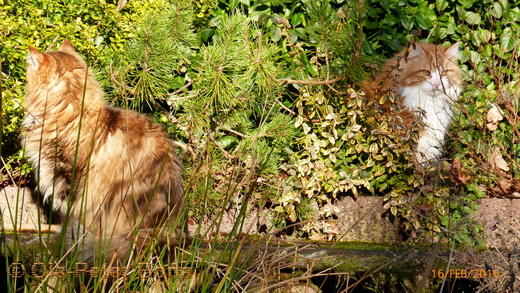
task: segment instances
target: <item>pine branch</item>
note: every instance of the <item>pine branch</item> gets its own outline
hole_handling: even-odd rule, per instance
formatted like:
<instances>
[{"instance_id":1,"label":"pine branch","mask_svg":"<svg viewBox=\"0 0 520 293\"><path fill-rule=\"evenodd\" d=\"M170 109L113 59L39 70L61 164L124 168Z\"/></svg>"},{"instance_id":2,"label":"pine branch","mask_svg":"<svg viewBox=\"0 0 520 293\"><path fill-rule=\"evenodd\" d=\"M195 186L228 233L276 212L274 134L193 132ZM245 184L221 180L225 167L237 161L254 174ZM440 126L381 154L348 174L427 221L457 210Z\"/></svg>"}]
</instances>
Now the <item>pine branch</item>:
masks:
<instances>
[{"instance_id":1,"label":"pine branch","mask_svg":"<svg viewBox=\"0 0 520 293\"><path fill-rule=\"evenodd\" d=\"M230 133L234 134L243 138L246 138L250 136L248 136L239 132L229 128L223 125L218 121L212 117L212 121L224 130Z\"/></svg>"},{"instance_id":2,"label":"pine branch","mask_svg":"<svg viewBox=\"0 0 520 293\"><path fill-rule=\"evenodd\" d=\"M358 16L357 20L358 34L358 39L355 45L354 46L354 53L347 67L348 68L353 68L354 64L358 61L361 56L363 41L364 37L363 30L363 20L362 18ZM357 7L358 11L361 11L363 8L363 4L360 0Z\"/></svg>"},{"instance_id":3,"label":"pine branch","mask_svg":"<svg viewBox=\"0 0 520 293\"><path fill-rule=\"evenodd\" d=\"M328 85L333 84L343 79L345 77L343 76L339 76L335 78L330 80L317 81L313 80L303 80L283 79L278 79L279 83L279 87L281 85L294 84L313 85Z\"/></svg>"}]
</instances>

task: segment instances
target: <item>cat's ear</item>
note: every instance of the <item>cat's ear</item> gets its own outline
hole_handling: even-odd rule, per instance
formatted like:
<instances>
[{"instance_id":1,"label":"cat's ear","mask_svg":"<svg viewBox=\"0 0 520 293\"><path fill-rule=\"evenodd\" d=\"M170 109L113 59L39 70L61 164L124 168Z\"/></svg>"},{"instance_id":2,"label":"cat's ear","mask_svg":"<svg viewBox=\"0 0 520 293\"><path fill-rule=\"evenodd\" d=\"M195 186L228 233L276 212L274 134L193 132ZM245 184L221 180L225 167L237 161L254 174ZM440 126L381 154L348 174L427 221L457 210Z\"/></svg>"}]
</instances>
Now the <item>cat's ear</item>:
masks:
<instances>
[{"instance_id":1,"label":"cat's ear","mask_svg":"<svg viewBox=\"0 0 520 293\"><path fill-rule=\"evenodd\" d=\"M60 52L64 52L76 58L79 62L84 63L83 59L79 53L78 53L69 40L65 40L62 44L59 49Z\"/></svg>"},{"instance_id":2,"label":"cat's ear","mask_svg":"<svg viewBox=\"0 0 520 293\"><path fill-rule=\"evenodd\" d=\"M454 60L456 60L460 58L460 53L459 48L460 42L457 42L455 43L446 49L446 55L449 59Z\"/></svg>"},{"instance_id":3,"label":"cat's ear","mask_svg":"<svg viewBox=\"0 0 520 293\"><path fill-rule=\"evenodd\" d=\"M40 52L34 48L29 46L29 53L27 59L27 64L28 62L29 66L33 66L37 68L44 60L44 54Z\"/></svg>"},{"instance_id":4,"label":"cat's ear","mask_svg":"<svg viewBox=\"0 0 520 293\"><path fill-rule=\"evenodd\" d=\"M75 49L72 45L70 41L69 40L65 40L62 44L59 49L59 51L75 54L77 54L76 50Z\"/></svg>"},{"instance_id":5,"label":"cat's ear","mask_svg":"<svg viewBox=\"0 0 520 293\"><path fill-rule=\"evenodd\" d=\"M420 56L424 54L424 50L422 49L420 45L413 45L409 47L408 58L414 58Z\"/></svg>"}]
</instances>

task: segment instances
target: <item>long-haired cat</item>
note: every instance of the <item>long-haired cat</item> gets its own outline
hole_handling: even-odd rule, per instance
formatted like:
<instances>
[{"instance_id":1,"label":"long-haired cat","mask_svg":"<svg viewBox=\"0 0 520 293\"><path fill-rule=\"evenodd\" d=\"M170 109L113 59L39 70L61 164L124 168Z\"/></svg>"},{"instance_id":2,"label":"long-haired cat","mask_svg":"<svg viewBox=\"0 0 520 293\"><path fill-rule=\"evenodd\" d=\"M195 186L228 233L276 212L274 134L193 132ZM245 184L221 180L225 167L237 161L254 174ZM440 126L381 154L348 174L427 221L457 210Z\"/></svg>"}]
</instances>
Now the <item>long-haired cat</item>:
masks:
<instances>
[{"instance_id":1,"label":"long-haired cat","mask_svg":"<svg viewBox=\"0 0 520 293\"><path fill-rule=\"evenodd\" d=\"M121 263L130 252L139 254L140 250L146 248L154 241L175 246L186 230L177 222L184 201L181 163L174 152L174 147L160 127L142 114L109 106L104 102L104 93L94 78L93 73L69 41L65 41L58 51L43 53L29 47L25 105L27 113L24 123L25 131L22 138L27 156L36 174L37 186L45 202L51 203L54 209L64 215L69 215L68 246L72 246L78 240L84 240L84 250L80 260L92 265L98 254L106 254L106 263ZM87 230L83 234L78 227Z\"/></svg>"},{"instance_id":2,"label":"long-haired cat","mask_svg":"<svg viewBox=\"0 0 520 293\"><path fill-rule=\"evenodd\" d=\"M452 106L458 100L462 87L462 82L460 70L457 64L459 57L459 42L447 47L424 43L422 44L414 44L400 52L393 58L388 60L380 73L373 82L365 84L364 89L367 97L379 99L384 96L393 93L401 107L402 111L397 113L405 127L410 128L417 118L422 120L424 128L420 130L417 145L416 156L419 163L433 162L441 158L443 142L452 117ZM388 102L381 105L385 110L389 109Z\"/></svg>"}]
</instances>

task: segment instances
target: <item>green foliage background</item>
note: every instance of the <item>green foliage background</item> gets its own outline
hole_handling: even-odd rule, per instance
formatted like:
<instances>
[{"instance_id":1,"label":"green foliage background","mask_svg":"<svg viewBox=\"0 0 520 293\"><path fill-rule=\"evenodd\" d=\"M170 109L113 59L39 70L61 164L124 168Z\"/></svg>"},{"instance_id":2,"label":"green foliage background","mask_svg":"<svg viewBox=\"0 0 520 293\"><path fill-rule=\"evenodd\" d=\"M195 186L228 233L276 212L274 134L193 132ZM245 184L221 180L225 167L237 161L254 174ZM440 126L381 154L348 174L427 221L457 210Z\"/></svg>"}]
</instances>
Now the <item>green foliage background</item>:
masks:
<instances>
[{"instance_id":1,"label":"green foliage background","mask_svg":"<svg viewBox=\"0 0 520 293\"><path fill-rule=\"evenodd\" d=\"M337 214L336 200L343 196L383 196L390 212L403 218L411 236L431 238L452 237L461 242L471 242L480 230L468 217L476 208L475 200L486 195L510 196L519 191L519 94L518 89L519 1L372 0L286 1L181 1L136 1L121 6L105 1L63 3L54 1L0 1L0 18L6 23L0 27L2 70L2 152L4 181L20 182L13 177L26 175L27 171L17 139L23 114L25 59L28 45L43 50L57 48L64 39L70 39L96 72L107 93L107 102L150 114L166 127L182 150L186 168L187 195L195 204L190 214L199 217L216 212L223 202L239 205L251 201L272 216L274 226L282 228L288 224L302 222L295 234L303 236L334 238L334 230L327 221ZM391 118L364 100L358 84L371 76L374 66L399 50L408 43L418 41L444 45L460 41L465 87L446 149L447 158L434 168L417 172L411 162L416 132L392 127ZM490 112L500 113L490 122Z\"/></svg>"}]
</instances>

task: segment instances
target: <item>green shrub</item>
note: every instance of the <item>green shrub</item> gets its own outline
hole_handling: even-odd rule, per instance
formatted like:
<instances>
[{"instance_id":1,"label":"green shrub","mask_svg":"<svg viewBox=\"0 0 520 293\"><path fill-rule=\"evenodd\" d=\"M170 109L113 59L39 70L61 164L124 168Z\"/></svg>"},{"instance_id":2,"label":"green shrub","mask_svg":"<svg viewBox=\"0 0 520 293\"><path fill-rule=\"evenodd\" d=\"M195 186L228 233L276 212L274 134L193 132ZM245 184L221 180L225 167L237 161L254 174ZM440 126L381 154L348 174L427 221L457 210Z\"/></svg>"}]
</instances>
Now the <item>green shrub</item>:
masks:
<instances>
[{"instance_id":1,"label":"green shrub","mask_svg":"<svg viewBox=\"0 0 520 293\"><path fill-rule=\"evenodd\" d=\"M519 24L520 14L519 1L480 1L468 0L455 2L451 1L426 1L422 0L396 1L368 1L367 17L364 23L367 29L366 49L368 53L376 52L385 55L389 55L407 42L408 36L413 30L423 29L415 34L431 42L446 43L461 42L462 55L461 66L464 72L465 90L458 105L458 113L453 124L452 145L448 146L448 151L461 161L466 175L471 177L471 183L485 187L488 193L500 196L510 196L519 189L517 181L519 176L518 160L519 156L518 107L519 97L517 87L519 59L517 50L520 34ZM497 167L499 162L504 168Z\"/></svg>"},{"instance_id":2,"label":"green shrub","mask_svg":"<svg viewBox=\"0 0 520 293\"><path fill-rule=\"evenodd\" d=\"M371 55L376 53L388 56L401 49L403 45L416 39L443 44L462 41L461 67L466 81L465 90L457 107L457 114L445 153L454 153L436 169L423 172L411 171L407 163L413 143L413 131L411 139L397 139L402 133L387 129L386 119L379 113L370 112L370 105L356 103L359 93L350 92L354 100L317 87L302 87L297 105L299 115L296 125L304 132L299 141L301 148L294 152L286 168L290 176L290 187L279 203L285 207L287 219L297 222L295 207L306 197L314 198L321 206L320 215L323 220L333 216L330 206L337 194L385 195L386 207L395 215L402 216L413 237L448 237L465 243L478 241L479 227L468 218L477 208L476 200L489 193L510 194L518 189L518 93L516 86L518 59L515 47L518 43L518 7L505 1L499 3L472 1L456 2L418 1L365 1L365 8L360 11L363 24L365 54ZM323 38L313 46L320 48L327 47L325 33L346 28L333 20L329 29L320 31ZM334 53L327 62L316 63L312 72L334 72ZM340 135L352 127L359 131L348 148ZM370 151L392 153L389 166L386 160L376 160ZM495 122L496 130L487 129L491 113L501 113L502 120ZM377 120L386 129L373 129L372 119ZM321 52L317 49L309 59L319 60ZM309 23L310 15L306 15L307 31L315 30ZM384 149L399 144L398 153ZM314 225L315 232L324 231L326 227ZM323 75L316 74L309 79L323 79ZM488 159L493 152L496 163ZM349 101L341 105L341 100Z\"/></svg>"},{"instance_id":3,"label":"green shrub","mask_svg":"<svg viewBox=\"0 0 520 293\"><path fill-rule=\"evenodd\" d=\"M125 45L124 58L115 58L113 71L109 74L114 81L113 98L132 105L150 104L151 108L161 109L158 119L167 126L184 150L184 159L188 179L186 193L197 200L198 205L192 210L200 218L212 213L225 202L247 202L246 195L253 195L261 202L277 193L278 167L284 149L295 137L290 115L285 114L280 101L284 90L275 79L280 69L276 65L279 49L263 36L262 32L242 14L238 12L221 17L215 23L213 35L206 44L199 43L194 33L190 34L193 16L184 1L177 4L159 14L150 14L138 24L134 38Z\"/></svg>"},{"instance_id":4,"label":"green shrub","mask_svg":"<svg viewBox=\"0 0 520 293\"><path fill-rule=\"evenodd\" d=\"M518 103L519 97L517 87L519 59L516 47L520 43L519 16L519 1L433 1L411 0L409 1L366 1L369 6L365 22L367 38L365 48L369 54L376 52L388 56L411 39L417 37L421 40L443 44L460 41L462 50L461 65L465 82L464 91L459 102L456 106L456 114L445 152L453 161L436 175L432 190L417 202L415 208L424 207L429 201L432 207L441 207L440 203L444 201L443 208L434 208L438 220L428 221L427 227L439 232L439 228L457 227L463 232L453 234L462 241L479 231L471 222L466 225L453 223L463 220L477 209L476 199L489 195L512 197L519 190L518 178L519 138ZM412 205L398 213L405 216L413 209ZM420 212L430 217L432 212ZM414 224L416 229L421 225Z\"/></svg>"},{"instance_id":5,"label":"green shrub","mask_svg":"<svg viewBox=\"0 0 520 293\"><path fill-rule=\"evenodd\" d=\"M0 18L2 22L0 29L0 51L2 62L2 103L3 113L1 121L2 137L2 156L6 162L6 168L2 168L2 182L12 181L6 173L21 175L18 168L23 162L20 147L17 142L24 114L23 105L23 99L25 92L25 60L29 46L42 50L55 50L66 39L70 39L75 47L88 61L91 66L96 69L108 67L108 61L112 55L121 54L125 41L131 37L130 30L132 24L136 18L140 18L143 12L157 10L167 2L161 0L153 1L131 1L126 7L121 7L102 1L89 2L81 1L19 1L0 1ZM26 164L22 170L27 170Z\"/></svg>"}]
</instances>

